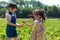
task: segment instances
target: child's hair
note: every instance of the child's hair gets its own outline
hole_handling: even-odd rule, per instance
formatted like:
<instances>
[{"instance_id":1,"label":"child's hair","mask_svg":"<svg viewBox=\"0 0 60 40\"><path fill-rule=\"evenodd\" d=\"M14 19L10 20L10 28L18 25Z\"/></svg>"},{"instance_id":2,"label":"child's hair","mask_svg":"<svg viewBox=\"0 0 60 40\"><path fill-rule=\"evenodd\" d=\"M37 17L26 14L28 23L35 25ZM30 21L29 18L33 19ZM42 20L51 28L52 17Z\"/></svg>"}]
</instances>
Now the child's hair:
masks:
<instances>
[{"instance_id":1,"label":"child's hair","mask_svg":"<svg viewBox=\"0 0 60 40\"><path fill-rule=\"evenodd\" d=\"M29 18L33 18L33 22L35 20L33 16L33 15L32 11L29 15Z\"/></svg>"},{"instance_id":2,"label":"child's hair","mask_svg":"<svg viewBox=\"0 0 60 40\"><path fill-rule=\"evenodd\" d=\"M34 18L33 15L32 11L28 16L31 18Z\"/></svg>"},{"instance_id":3,"label":"child's hair","mask_svg":"<svg viewBox=\"0 0 60 40\"><path fill-rule=\"evenodd\" d=\"M44 9L39 10L37 9L33 11L33 14L38 16L39 14L41 17L43 23L45 20L45 13Z\"/></svg>"},{"instance_id":4,"label":"child's hair","mask_svg":"<svg viewBox=\"0 0 60 40\"><path fill-rule=\"evenodd\" d=\"M9 3L7 7L8 9L9 7L13 9L16 8L17 10L17 5L14 3Z\"/></svg>"}]
</instances>

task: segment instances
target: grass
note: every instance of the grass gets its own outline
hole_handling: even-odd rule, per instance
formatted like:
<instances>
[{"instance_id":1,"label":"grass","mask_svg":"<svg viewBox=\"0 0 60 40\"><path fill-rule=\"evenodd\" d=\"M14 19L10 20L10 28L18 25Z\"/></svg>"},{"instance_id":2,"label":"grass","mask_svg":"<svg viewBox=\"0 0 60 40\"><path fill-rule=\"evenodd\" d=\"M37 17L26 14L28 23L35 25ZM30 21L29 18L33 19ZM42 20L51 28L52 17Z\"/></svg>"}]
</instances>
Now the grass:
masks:
<instances>
[{"instance_id":1,"label":"grass","mask_svg":"<svg viewBox=\"0 0 60 40\"><path fill-rule=\"evenodd\" d=\"M60 20L56 19L47 19L45 23L45 40L60 40ZM31 33L33 29L33 28L34 27L30 28L29 27L25 25L24 24L22 28L17 27L16 29L17 29L18 36L18 40L29 40ZM6 28L6 23L4 19L0 19L0 40L6 40L6 30L5 32ZM20 23L21 25L22 21L23 20L24 20L29 23L32 23L32 20L30 19L17 19L17 23Z\"/></svg>"}]
</instances>

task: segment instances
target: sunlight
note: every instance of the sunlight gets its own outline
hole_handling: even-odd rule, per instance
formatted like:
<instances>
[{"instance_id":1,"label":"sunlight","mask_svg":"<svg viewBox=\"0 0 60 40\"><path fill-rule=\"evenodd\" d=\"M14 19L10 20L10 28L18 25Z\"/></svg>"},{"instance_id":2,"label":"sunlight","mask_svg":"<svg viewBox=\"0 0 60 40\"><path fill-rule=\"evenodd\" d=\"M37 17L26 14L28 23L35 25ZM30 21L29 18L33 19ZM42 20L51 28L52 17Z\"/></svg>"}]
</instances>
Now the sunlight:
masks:
<instances>
[{"instance_id":1,"label":"sunlight","mask_svg":"<svg viewBox=\"0 0 60 40\"><path fill-rule=\"evenodd\" d=\"M55 5L57 6L58 4L60 7L60 0L37 0L35 1L39 1L46 5L50 6ZM0 0L0 3L2 1L9 2L9 0Z\"/></svg>"}]
</instances>

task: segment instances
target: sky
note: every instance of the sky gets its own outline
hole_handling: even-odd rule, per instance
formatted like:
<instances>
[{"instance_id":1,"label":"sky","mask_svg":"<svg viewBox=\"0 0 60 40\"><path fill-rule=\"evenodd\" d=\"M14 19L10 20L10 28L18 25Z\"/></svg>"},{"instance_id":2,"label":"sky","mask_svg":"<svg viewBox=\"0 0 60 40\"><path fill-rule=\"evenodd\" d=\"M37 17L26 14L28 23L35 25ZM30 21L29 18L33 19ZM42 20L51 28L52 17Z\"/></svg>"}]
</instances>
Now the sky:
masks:
<instances>
[{"instance_id":1,"label":"sky","mask_svg":"<svg viewBox=\"0 0 60 40\"><path fill-rule=\"evenodd\" d=\"M46 5L50 6L55 5L59 5L60 7L60 0L36 0L39 1ZM0 2L3 1L8 2L8 0L0 0Z\"/></svg>"},{"instance_id":2,"label":"sky","mask_svg":"<svg viewBox=\"0 0 60 40\"><path fill-rule=\"evenodd\" d=\"M46 5L52 6L53 5L59 5L60 7L60 0L38 0L41 2Z\"/></svg>"},{"instance_id":3,"label":"sky","mask_svg":"<svg viewBox=\"0 0 60 40\"><path fill-rule=\"evenodd\" d=\"M8 0L0 0L0 2L3 1L8 2Z\"/></svg>"}]
</instances>

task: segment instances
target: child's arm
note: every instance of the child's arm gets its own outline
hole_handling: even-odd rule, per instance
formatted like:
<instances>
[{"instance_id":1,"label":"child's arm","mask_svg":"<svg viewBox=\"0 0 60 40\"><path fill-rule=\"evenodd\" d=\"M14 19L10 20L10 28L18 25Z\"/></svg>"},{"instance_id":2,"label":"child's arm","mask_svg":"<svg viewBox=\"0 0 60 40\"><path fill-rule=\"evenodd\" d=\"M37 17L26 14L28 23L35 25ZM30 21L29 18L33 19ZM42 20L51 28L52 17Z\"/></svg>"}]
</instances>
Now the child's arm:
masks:
<instances>
[{"instance_id":1,"label":"child's arm","mask_svg":"<svg viewBox=\"0 0 60 40\"><path fill-rule=\"evenodd\" d=\"M34 24L35 23L29 24L24 21L23 22L23 23L30 27L32 27Z\"/></svg>"},{"instance_id":2,"label":"child's arm","mask_svg":"<svg viewBox=\"0 0 60 40\"><path fill-rule=\"evenodd\" d=\"M11 20L10 16L7 15L6 17L7 21L7 24L13 26L19 26L21 25L14 24L9 21Z\"/></svg>"}]
</instances>

